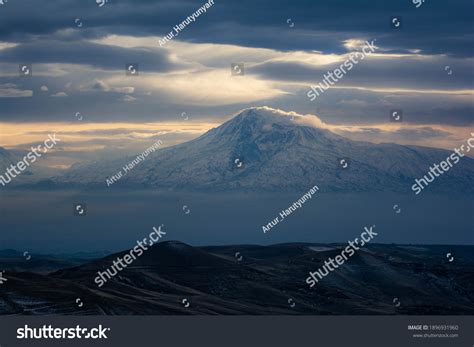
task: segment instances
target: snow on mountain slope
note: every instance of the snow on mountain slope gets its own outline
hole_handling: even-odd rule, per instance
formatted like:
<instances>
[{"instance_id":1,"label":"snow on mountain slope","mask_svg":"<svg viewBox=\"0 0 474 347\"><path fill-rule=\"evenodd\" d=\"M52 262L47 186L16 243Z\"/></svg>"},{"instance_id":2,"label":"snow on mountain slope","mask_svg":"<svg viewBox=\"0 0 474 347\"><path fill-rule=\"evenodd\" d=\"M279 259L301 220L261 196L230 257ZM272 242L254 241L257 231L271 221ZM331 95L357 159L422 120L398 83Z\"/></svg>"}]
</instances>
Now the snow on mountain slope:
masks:
<instances>
[{"instance_id":1,"label":"snow on mountain slope","mask_svg":"<svg viewBox=\"0 0 474 347\"><path fill-rule=\"evenodd\" d=\"M410 192L414 179L426 175L430 165L445 159L451 153L445 150L392 144L377 144L349 140L326 129L309 125L306 117L264 107L246 109L220 126L209 131L196 139L179 145L158 150L120 179L116 186L152 187L176 190L206 190L210 191L234 189L275 191L306 190L316 184L324 191L389 191ZM63 176L55 178L54 182L59 185L106 186L106 179L118 171L134 157L77 166ZM432 190L459 191L472 191L471 183L474 176L474 160L466 157L453 169L438 178ZM344 171L337 162L341 158L350 158L350 167Z\"/></svg>"}]
</instances>

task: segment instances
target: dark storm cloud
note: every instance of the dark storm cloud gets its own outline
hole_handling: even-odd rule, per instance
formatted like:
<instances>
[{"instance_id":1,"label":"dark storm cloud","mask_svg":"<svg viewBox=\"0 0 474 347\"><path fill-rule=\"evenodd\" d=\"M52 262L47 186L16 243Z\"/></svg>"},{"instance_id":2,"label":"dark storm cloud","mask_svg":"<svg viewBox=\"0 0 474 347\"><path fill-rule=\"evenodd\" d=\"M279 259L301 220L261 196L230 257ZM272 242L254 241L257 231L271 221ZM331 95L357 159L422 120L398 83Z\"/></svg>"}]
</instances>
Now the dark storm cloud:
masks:
<instances>
[{"instance_id":1,"label":"dark storm cloud","mask_svg":"<svg viewBox=\"0 0 474 347\"><path fill-rule=\"evenodd\" d=\"M438 0L427 1L419 9L410 1L379 1L365 0L354 1L340 0L309 1L278 0L243 1L218 0L205 16L201 16L198 21L180 35L180 39L195 42L227 43L248 46L288 50L318 50L328 53L345 51L341 40L357 37L383 38L388 48L397 51L418 48L427 54L448 54L460 56L471 56L473 52L472 15L474 4L471 0L459 0L449 3ZM36 35L49 34L61 29L75 28L74 18L80 18L85 25L76 33L88 37L98 37L109 34L146 35L163 36L203 4L201 0L185 1L111 0L100 9L94 0L83 1L65 0L25 0L21 1L11 1L0 11L0 39L13 42L29 40ZM391 29L389 23L391 16L402 16L402 26L400 30ZM293 28L286 22L292 20Z\"/></svg>"},{"instance_id":2,"label":"dark storm cloud","mask_svg":"<svg viewBox=\"0 0 474 347\"><path fill-rule=\"evenodd\" d=\"M13 63L25 62L32 63L66 63L87 65L100 68L106 70L123 70L126 64L140 62L139 67L141 71L152 71L163 72L178 68L177 64L171 62L164 51L147 49L148 48L124 48L116 46L98 44L84 41L72 42L68 42L53 40L42 40L24 44L14 47L0 50L0 61L4 62Z\"/></svg>"},{"instance_id":3,"label":"dark storm cloud","mask_svg":"<svg viewBox=\"0 0 474 347\"><path fill-rule=\"evenodd\" d=\"M385 59L381 58L361 61L338 82L338 86L349 85L363 87L393 88L408 89L448 90L471 89L474 85L474 71L472 67L472 60L441 57L433 58L421 58L414 56L409 57L389 58ZM336 63L323 66L308 65L296 62L270 62L247 68L247 73L254 73L269 79L307 82L314 85L323 81L323 75L340 66L343 62ZM447 75L446 66L454 70L453 74Z\"/></svg>"},{"instance_id":4,"label":"dark storm cloud","mask_svg":"<svg viewBox=\"0 0 474 347\"><path fill-rule=\"evenodd\" d=\"M158 92L147 96L148 89L138 87L132 95L138 101L126 103L116 89L94 81L109 78L112 70L123 70L125 63L139 62L140 71L166 72L182 68L178 60L170 60L157 42L156 49L135 47L129 48L86 42L113 34L136 36L164 36L203 4L205 0L182 1L128 0L110 0L104 7L98 7L95 0L10 0L0 11L0 41L19 43L16 47L0 50L0 61L12 69L8 77L0 78L3 96L18 95L22 98L1 97L0 121L75 121L74 114L80 110L88 121L138 121L179 119L181 112L186 111L195 119L227 116L240 108L255 106L242 103L214 106L184 105L178 93L174 99ZM411 1L335 0L266 0L252 1L215 0L215 5L179 34L178 40L200 43L221 43L288 51L300 50L339 54L347 52L343 40L358 38L370 40L376 38L384 53L406 53L419 48L422 54L447 54L422 61L414 57L370 60L360 64L346 75L337 86L352 85L360 87L451 90L472 89L474 74L472 67L473 46L472 22L473 0L460 0L450 3L438 0L428 0L418 9ZM404 108L407 122L464 125L473 123L473 102L445 95L375 93L371 91L333 89L327 91L317 103L317 107L322 107L321 118L330 123L367 124L385 119L391 108ZM247 73L280 82L296 81L311 84L321 81L321 76L333 66L315 67L292 61L272 61L247 68ZM35 75L38 70L33 67L33 79L16 78L18 63L38 63L70 63L87 65L108 71L100 75L94 71L67 71L65 76ZM315 113L316 104L309 102L305 90L299 89L290 96L284 95L267 102L258 103L295 111ZM390 16L402 16L401 30L390 29ZM64 91L69 97L53 98L49 96ZM446 64L454 70L452 76L445 73ZM39 92L42 84L49 86L49 92ZM76 27L76 17L83 23L81 28ZM87 93L80 85L92 87ZM71 88L64 87L69 83L74 83ZM123 75L124 71L118 71L117 76Z\"/></svg>"},{"instance_id":5,"label":"dark storm cloud","mask_svg":"<svg viewBox=\"0 0 474 347\"><path fill-rule=\"evenodd\" d=\"M302 90L282 103L278 102L277 107L293 110L300 113L307 113L316 114L325 122L330 124L365 125L373 124L390 123L390 110L402 110L404 123L421 125L426 124L442 124L458 126L472 126L474 122L474 103L471 95L462 97L442 94L422 94L409 92L403 93L384 93L362 90L330 88L312 103L306 95L307 90ZM306 103L297 102L306 99Z\"/></svg>"}]
</instances>

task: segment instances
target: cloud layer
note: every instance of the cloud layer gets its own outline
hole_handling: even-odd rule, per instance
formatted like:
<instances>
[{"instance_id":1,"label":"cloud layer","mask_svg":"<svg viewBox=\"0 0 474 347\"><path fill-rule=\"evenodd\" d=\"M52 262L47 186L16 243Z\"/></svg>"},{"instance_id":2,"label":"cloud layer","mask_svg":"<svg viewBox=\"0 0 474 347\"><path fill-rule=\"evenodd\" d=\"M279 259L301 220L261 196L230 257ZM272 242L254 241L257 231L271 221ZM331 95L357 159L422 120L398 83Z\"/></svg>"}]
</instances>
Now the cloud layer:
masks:
<instances>
[{"instance_id":1,"label":"cloud layer","mask_svg":"<svg viewBox=\"0 0 474 347\"><path fill-rule=\"evenodd\" d=\"M81 140L71 142L83 151L85 142L90 148L117 149L114 136L122 128L116 124L136 124L136 135L121 140L131 143L152 130L142 124L169 123L191 119L202 132L211 124L218 124L240 109L253 106L267 105L304 114L317 114L321 124L352 138L377 142L396 142L448 147L459 141L473 124L474 62L472 23L473 1L463 0L448 4L431 0L417 9L411 2L327 1L219 1L162 48L158 41L204 3L184 1L151 1L111 0L101 8L94 1L54 0L9 1L0 12L0 121L4 135L0 145L16 147L28 143L30 134L11 143L12 126L28 123L60 124L71 123ZM377 52L353 69L313 103L305 96L310 86L322 81L324 74L338 66L353 52L359 51L365 41L376 39ZM111 124L99 139L81 130L83 124ZM394 128L388 117L392 109L403 109L403 127ZM190 139L189 132L159 130L173 135L173 143ZM19 77L19 64L32 64L32 77ZM244 75L235 76L231 74L231 63L244 63ZM400 29L390 28L390 19L395 15L403 22ZM125 68L130 64L137 65L137 73L131 76ZM83 118L78 124L78 112Z\"/></svg>"}]
</instances>

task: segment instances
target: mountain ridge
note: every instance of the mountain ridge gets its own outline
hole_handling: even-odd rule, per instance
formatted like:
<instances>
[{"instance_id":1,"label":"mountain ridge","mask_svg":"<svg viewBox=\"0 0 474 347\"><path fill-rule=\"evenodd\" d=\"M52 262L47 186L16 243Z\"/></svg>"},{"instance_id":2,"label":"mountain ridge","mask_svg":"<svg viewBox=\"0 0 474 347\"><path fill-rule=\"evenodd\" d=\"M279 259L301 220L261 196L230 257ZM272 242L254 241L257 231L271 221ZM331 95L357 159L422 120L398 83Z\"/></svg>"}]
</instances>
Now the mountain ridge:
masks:
<instances>
[{"instance_id":1,"label":"mountain ridge","mask_svg":"<svg viewBox=\"0 0 474 347\"><path fill-rule=\"evenodd\" d=\"M387 143L379 144L351 140L325 129L322 123L318 125L318 119L264 107L245 109L218 127L211 129L194 140L159 150L138 165L113 185L123 187L147 187L169 190L208 191L244 190L253 191L284 191L303 190L317 183L323 191L384 191L409 192L414 180L426 174L430 165L445 159L451 153L445 150ZM63 175L51 179L55 186L106 187L106 179L116 173L126 164L128 159L98 162L76 167ZM432 184L434 191L446 190L473 191L469 181L474 178L474 160L466 157L453 169L437 180L449 180L449 184ZM340 168L339 161L344 158L351 162L347 171Z\"/></svg>"},{"instance_id":2,"label":"mountain ridge","mask_svg":"<svg viewBox=\"0 0 474 347\"><path fill-rule=\"evenodd\" d=\"M195 247L178 241L158 242L99 289L93 278L112 265L112 261L126 251L120 252L73 267L66 266L58 271L36 274L24 269L7 271L8 284L0 287L0 314L57 315L278 315L286 314L297 315L377 315L398 314L425 315L464 315L474 313L474 292L472 267L474 263L472 246L419 245L415 246L371 244L357 253L343 267L327 276L313 289L304 282L309 272L323 265L329 256L335 257L348 244L288 243L264 246L256 245L235 245L204 247ZM440 261L440 254L456 253L456 262ZM398 307L393 304L394 297L402 298L403 305ZM79 297L84 304L81 308L75 302ZM184 298L191 304L185 305Z\"/></svg>"}]
</instances>

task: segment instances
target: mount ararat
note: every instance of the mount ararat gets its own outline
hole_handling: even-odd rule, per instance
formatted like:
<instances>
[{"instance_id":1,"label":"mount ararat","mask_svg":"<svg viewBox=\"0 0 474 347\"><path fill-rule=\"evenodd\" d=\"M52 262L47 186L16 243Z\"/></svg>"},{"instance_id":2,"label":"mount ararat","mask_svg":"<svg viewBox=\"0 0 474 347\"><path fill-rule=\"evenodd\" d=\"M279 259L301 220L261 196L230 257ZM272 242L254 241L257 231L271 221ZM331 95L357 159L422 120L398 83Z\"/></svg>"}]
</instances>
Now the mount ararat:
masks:
<instances>
[{"instance_id":1,"label":"mount ararat","mask_svg":"<svg viewBox=\"0 0 474 347\"><path fill-rule=\"evenodd\" d=\"M149 187L167 190L200 191L225 191L230 190L253 191L284 191L305 190L317 184L323 191L343 191L347 192L376 191L410 192L415 179L426 174L430 166L447 158L451 152L441 149L385 143L378 144L351 140L311 123L310 117L284 112L266 107L245 109L223 124L188 142L158 150L120 179L113 187L145 188ZM89 187L94 188L107 187L106 181L134 157L126 157L118 160L107 160L74 166L64 174L40 183L58 187ZM474 178L474 160L465 156L455 167L441 177L427 189L433 191L470 192L474 189L471 183ZM342 157L351 164L344 170L339 163Z\"/></svg>"}]
</instances>

